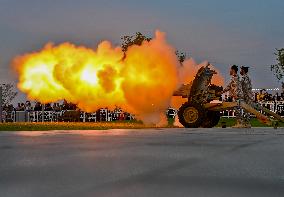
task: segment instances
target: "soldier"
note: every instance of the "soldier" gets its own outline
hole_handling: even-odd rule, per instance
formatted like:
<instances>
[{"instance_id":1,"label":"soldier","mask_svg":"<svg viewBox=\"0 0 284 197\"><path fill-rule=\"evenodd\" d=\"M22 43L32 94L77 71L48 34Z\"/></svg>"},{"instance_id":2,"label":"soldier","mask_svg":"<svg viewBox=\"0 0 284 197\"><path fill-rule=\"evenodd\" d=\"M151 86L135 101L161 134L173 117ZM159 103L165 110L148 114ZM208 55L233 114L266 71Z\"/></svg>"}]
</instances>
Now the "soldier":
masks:
<instances>
[{"instance_id":1,"label":"soldier","mask_svg":"<svg viewBox=\"0 0 284 197\"><path fill-rule=\"evenodd\" d=\"M238 67L235 65L233 65L230 70L231 80L227 87L223 90L223 93L228 92L229 92L229 100L232 101L237 102L239 103L243 98L242 90L240 81L238 73ZM234 126L232 127L238 128L242 128L244 127L243 123L242 112L240 105L238 104L239 105L234 108L237 121L237 124Z\"/></svg>"},{"instance_id":2,"label":"soldier","mask_svg":"<svg viewBox=\"0 0 284 197\"><path fill-rule=\"evenodd\" d=\"M241 69L240 73L242 76L241 81L241 85L243 93L244 102L248 104L248 105L252 105L253 103L253 98L252 85L250 77L248 75L248 71L249 67L242 66ZM245 127L250 128L251 128L250 119L250 113L244 111L244 116L243 114L244 122Z\"/></svg>"}]
</instances>

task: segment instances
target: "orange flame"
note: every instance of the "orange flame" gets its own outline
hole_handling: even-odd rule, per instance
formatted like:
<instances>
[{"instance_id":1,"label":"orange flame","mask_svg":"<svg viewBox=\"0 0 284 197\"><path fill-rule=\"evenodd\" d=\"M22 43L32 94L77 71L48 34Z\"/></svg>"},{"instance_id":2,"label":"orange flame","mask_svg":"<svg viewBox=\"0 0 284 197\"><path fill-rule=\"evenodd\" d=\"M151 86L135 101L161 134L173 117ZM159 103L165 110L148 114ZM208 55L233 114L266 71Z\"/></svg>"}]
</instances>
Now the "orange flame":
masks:
<instances>
[{"instance_id":1,"label":"orange flame","mask_svg":"<svg viewBox=\"0 0 284 197\"><path fill-rule=\"evenodd\" d=\"M104 41L98 45L96 50L82 46L76 46L70 43L64 43L56 46L50 43L45 46L42 50L17 57L13 60L13 65L19 77L18 87L22 92L26 93L29 99L39 101L43 103L54 102L64 99L70 102L77 104L80 109L89 112L95 111L99 108L106 107L113 108L118 105L129 112L139 115L142 118L151 117L151 121L156 123L160 121L160 113L165 111L170 104L172 95L179 85L184 82L187 77L181 75L181 73L188 75L187 71L182 70L175 54L175 49L166 42L164 33L156 31L155 38L149 42L145 42L140 46L133 46L129 47L125 55L120 47L113 47L110 42Z\"/></svg>"}]
</instances>

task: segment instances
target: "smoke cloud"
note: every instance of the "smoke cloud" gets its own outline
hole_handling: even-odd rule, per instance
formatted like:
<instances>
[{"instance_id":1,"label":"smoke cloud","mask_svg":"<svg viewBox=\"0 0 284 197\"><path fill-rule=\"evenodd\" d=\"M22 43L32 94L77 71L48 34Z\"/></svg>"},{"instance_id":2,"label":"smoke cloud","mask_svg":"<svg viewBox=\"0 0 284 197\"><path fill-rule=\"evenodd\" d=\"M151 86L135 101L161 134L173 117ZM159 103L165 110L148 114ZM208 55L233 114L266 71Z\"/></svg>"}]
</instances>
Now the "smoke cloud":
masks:
<instances>
[{"instance_id":1,"label":"smoke cloud","mask_svg":"<svg viewBox=\"0 0 284 197\"><path fill-rule=\"evenodd\" d=\"M80 109L88 112L92 112L104 107L113 108L120 106L125 110L136 115L140 119L147 123L159 123L164 122L160 117L170 105L174 103L172 97L173 92L182 84L190 82L193 78L198 68L204 64L197 65L193 59L187 59L181 67L175 53L176 49L167 43L165 33L156 30L155 36L150 42L143 42L141 46L134 45L128 48L125 55L120 47L115 47L108 41L101 42L96 49L89 48L68 43L56 45L48 43L39 51L19 56L13 60L13 66L18 76L18 87L22 92L26 93L29 99L39 101L43 103L54 102L64 99L70 102L77 104ZM222 83L219 77L215 81Z\"/></svg>"}]
</instances>

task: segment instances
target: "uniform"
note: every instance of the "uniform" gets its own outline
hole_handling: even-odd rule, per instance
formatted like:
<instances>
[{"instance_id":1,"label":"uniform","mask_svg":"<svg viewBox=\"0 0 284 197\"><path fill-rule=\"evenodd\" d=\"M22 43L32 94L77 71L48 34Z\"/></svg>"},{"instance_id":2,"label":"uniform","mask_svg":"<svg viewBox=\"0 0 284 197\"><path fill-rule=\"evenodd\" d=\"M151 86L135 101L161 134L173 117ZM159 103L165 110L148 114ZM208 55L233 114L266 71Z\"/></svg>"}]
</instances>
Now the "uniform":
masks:
<instances>
[{"instance_id":1,"label":"uniform","mask_svg":"<svg viewBox=\"0 0 284 197\"><path fill-rule=\"evenodd\" d=\"M252 85L251 80L247 74L244 74L241 79L241 83L242 91L244 96L244 100L247 104L251 105L253 102L253 98Z\"/></svg>"},{"instance_id":2,"label":"uniform","mask_svg":"<svg viewBox=\"0 0 284 197\"><path fill-rule=\"evenodd\" d=\"M243 94L240 80L238 75L234 75L236 76L232 76L231 80L227 87L225 88L223 92L229 92L229 96L233 101L237 101L243 100ZM238 105L239 106L235 107L235 113L237 120L242 121L242 111L240 106Z\"/></svg>"},{"instance_id":3,"label":"uniform","mask_svg":"<svg viewBox=\"0 0 284 197\"><path fill-rule=\"evenodd\" d=\"M247 74L244 74L241 79L241 85L243 93L245 103L249 104L250 105L254 104L253 103L253 98L252 85L251 80ZM250 113L249 113L245 111L244 112L244 121L247 123L249 123L250 119Z\"/></svg>"}]
</instances>

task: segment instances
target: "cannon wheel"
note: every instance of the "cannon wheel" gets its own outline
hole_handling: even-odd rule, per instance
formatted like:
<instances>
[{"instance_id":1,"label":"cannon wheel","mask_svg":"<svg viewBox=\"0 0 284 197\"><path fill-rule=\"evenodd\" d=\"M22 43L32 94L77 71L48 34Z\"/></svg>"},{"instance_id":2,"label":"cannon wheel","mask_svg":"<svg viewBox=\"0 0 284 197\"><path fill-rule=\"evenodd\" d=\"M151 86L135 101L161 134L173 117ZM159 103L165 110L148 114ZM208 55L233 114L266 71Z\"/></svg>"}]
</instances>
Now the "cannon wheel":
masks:
<instances>
[{"instance_id":1,"label":"cannon wheel","mask_svg":"<svg viewBox=\"0 0 284 197\"><path fill-rule=\"evenodd\" d=\"M202 124L202 127L205 128L211 128L217 125L220 120L221 116L219 111L207 111L206 115Z\"/></svg>"},{"instance_id":2,"label":"cannon wheel","mask_svg":"<svg viewBox=\"0 0 284 197\"><path fill-rule=\"evenodd\" d=\"M179 110L178 113L179 120L182 125L187 128L197 128L201 126L204 118L205 116L205 111L203 107L201 105L193 103L189 103L187 102L182 105Z\"/></svg>"}]
</instances>

